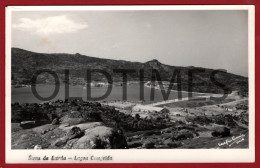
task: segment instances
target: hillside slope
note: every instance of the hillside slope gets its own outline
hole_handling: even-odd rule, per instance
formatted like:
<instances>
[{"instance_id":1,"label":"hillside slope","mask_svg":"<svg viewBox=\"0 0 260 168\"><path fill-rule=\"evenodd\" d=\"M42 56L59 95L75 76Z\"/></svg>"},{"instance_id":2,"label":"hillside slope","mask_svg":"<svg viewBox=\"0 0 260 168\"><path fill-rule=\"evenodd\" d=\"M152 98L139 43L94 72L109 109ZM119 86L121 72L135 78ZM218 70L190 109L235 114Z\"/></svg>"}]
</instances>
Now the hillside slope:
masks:
<instances>
[{"instance_id":1,"label":"hillside slope","mask_svg":"<svg viewBox=\"0 0 260 168\"><path fill-rule=\"evenodd\" d=\"M213 93L222 93L223 89L212 82L210 78L211 74L215 70L198 67L183 67L167 65L161 63L157 60L152 60L145 63L106 59L92 57L79 54L51 54L37 53L17 48L12 48L11 56L12 64L12 84L30 84L33 75L37 70L46 69L56 72L61 80L64 81L64 69L70 69L70 81L79 84L83 84L87 69L100 69L106 71L113 77L113 81L122 81L122 74L113 72L114 69L135 69L137 73L132 73L128 74L128 80L130 81L139 80L139 70L144 68L144 81L150 81L151 79L152 69L156 69L159 73L161 77L161 80L170 80L175 69L179 69L180 71L182 90L188 91L188 70L197 69L205 71L201 73L196 73L193 78L193 83L198 83L193 87L193 91ZM220 72L215 75L215 80L226 86L230 91L239 90L242 95L247 95L248 89L248 78L229 73ZM53 82L51 75L45 74L39 75L38 81L41 83L49 83ZM106 81L106 78L102 74L94 73L92 79L92 80L99 81Z\"/></svg>"}]
</instances>

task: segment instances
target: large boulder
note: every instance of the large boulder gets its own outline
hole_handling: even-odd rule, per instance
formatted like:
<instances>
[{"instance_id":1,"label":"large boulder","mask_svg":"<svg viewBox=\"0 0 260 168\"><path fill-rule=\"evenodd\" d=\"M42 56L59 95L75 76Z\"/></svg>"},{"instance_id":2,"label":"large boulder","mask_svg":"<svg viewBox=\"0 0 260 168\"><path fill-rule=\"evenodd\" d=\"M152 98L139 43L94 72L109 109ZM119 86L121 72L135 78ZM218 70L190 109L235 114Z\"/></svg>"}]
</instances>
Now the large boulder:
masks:
<instances>
[{"instance_id":1,"label":"large boulder","mask_svg":"<svg viewBox=\"0 0 260 168\"><path fill-rule=\"evenodd\" d=\"M83 133L82 130L78 127L75 126L71 128L66 134L66 135L56 140L53 145L54 146L58 147L62 147L66 145L68 141L72 139L79 138L84 135L84 131Z\"/></svg>"},{"instance_id":2,"label":"large boulder","mask_svg":"<svg viewBox=\"0 0 260 168\"><path fill-rule=\"evenodd\" d=\"M212 136L217 137L221 137L219 138L226 137L230 136L230 129L226 127L217 127L217 129L216 127L212 133L211 132Z\"/></svg>"},{"instance_id":3,"label":"large boulder","mask_svg":"<svg viewBox=\"0 0 260 168\"><path fill-rule=\"evenodd\" d=\"M124 136L120 131L113 129L109 127L103 126L98 126L93 128L85 130L85 135L77 140L78 141L68 142L70 148L77 149L120 149L127 148L127 144L126 140Z\"/></svg>"},{"instance_id":4,"label":"large boulder","mask_svg":"<svg viewBox=\"0 0 260 168\"><path fill-rule=\"evenodd\" d=\"M51 124L47 124L45 125L39 126L32 129L34 131L40 134L46 134L46 133L51 131L55 129L57 126Z\"/></svg>"},{"instance_id":5,"label":"large boulder","mask_svg":"<svg viewBox=\"0 0 260 168\"><path fill-rule=\"evenodd\" d=\"M82 123L83 123L86 121L82 118L72 118L68 115L64 116L60 119L60 122L61 124L70 126L75 125Z\"/></svg>"}]
</instances>

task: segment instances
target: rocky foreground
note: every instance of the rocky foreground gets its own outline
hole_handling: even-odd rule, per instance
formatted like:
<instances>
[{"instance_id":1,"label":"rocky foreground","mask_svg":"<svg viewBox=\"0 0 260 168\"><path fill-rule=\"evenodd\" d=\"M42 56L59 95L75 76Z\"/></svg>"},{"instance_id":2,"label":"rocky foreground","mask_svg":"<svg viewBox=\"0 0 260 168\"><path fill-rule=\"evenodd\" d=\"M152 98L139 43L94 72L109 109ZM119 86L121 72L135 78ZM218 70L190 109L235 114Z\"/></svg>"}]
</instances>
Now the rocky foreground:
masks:
<instances>
[{"instance_id":1,"label":"rocky foreground","mask_svg":"<svg viewBox=\"0 0 260 168\"><path fill-rule=\"evenodd\" d=\"M16 103L12 104L12 149L118 149L137 148L152 149L157 148L161 149L176 148L248 148L248 111L247 106L239 104L238 106L242 112L234 114L221 114L208 116L206 115L187 115L183 121L172 121L167 114L156 114L155 117L142 118L137 113L133 116L123 113L113 107L100 104L96 102L85 102L81 100L69 100L63 101L59 100L54 102L23 104Z\"/></svg>"}]
</instances>

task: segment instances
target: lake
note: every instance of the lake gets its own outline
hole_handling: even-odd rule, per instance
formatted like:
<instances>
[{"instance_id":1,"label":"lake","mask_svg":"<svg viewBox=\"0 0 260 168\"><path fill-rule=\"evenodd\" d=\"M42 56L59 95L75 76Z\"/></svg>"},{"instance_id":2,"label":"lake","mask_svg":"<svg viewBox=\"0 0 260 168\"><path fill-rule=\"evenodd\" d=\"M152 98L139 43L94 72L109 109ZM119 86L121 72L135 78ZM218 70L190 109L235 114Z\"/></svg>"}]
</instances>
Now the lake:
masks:
<instances>
[{"instance_id":1,"label":"lake","mask_svg":"<svg viewBox=\"0 0 260 168\"><path fill-rule=\"evenodd\" d=\"M12 87L11 92L11 99L12 103L16 102L23 103L39 103L43 101L38 99L33 95L31 88L29 87L16 88ZM140 99L140 88L139 84L130 84L132 85L127 85L127 100L130 101L139 101ZM82 87L84 86L78 85L74 86L70 85L69 87L69 91L70 97L81 97L84 99L82 100L87 100L87 90ZM156 102L163 101L163 97L161 91L156 89L155 90L154 102L150 100L151 88L145 87L144 88L144 97L145 101L144 104L154 103ZM37 84L36 89L38 93L41 97L48 97L52 95L55 87L55 85ZM123 87L113 85L111 94L105 99L103 100L106 101L123 100ZM99 97L105 94L107 87L91 87L91 96L94 97ZM65 85L60 85L60 88L58 93L56 97L51 100L52 101L59 100L57 99L64 100L65 98ZM174 99L178 98L178 92L176 91L171 91L171 92L168 99ZM185 92L182 92L182 97L187 97L189 93ZM193 97L198 95L199 94L193 93Z\"/></svg>"}]
</instances>

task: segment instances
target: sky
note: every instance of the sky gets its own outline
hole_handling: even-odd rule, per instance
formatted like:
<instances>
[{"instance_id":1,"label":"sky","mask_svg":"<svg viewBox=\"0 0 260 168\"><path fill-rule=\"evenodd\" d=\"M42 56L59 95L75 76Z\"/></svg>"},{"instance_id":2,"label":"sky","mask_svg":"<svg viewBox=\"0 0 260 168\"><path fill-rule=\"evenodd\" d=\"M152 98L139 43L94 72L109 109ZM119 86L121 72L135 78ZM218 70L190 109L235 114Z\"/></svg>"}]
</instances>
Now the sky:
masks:
<instances>
[{"instance_id":1,"label":"sky","mask_svg":"<svg viewBox=\"0 0 260 168\"><path fill-rule=\"evenodd\" d=\"M155 58L162 63L175 66L193 66L217 69L225 69L229 72L244 76L248 76L248 12L245 10L226 10L204 11L200 10L180 11L175 10L165 11L144 11L12 11L12 35L11 46L42 53L69 53L73 54L78 53L89 56L112 59L142 62L146 62Z\"/></svg>"}]
</instances>

